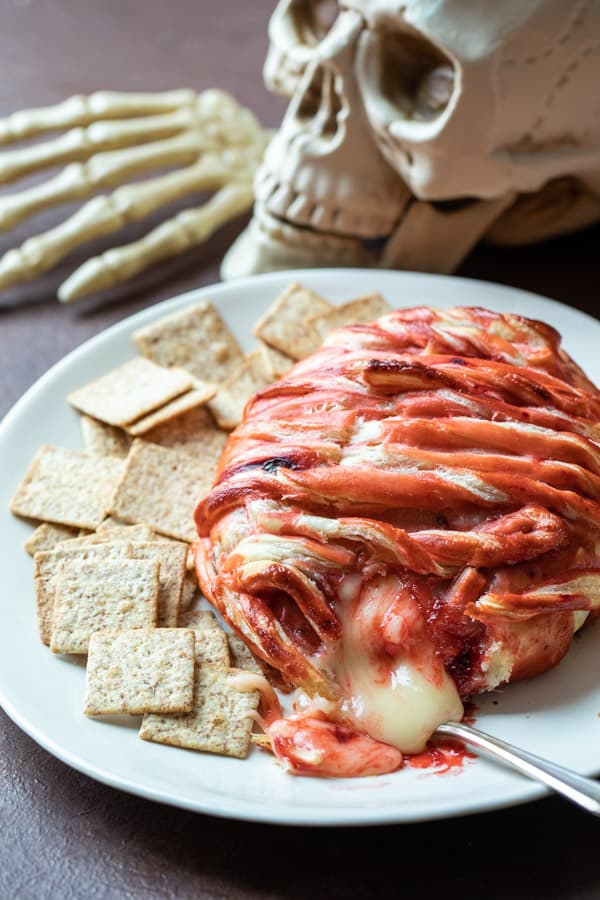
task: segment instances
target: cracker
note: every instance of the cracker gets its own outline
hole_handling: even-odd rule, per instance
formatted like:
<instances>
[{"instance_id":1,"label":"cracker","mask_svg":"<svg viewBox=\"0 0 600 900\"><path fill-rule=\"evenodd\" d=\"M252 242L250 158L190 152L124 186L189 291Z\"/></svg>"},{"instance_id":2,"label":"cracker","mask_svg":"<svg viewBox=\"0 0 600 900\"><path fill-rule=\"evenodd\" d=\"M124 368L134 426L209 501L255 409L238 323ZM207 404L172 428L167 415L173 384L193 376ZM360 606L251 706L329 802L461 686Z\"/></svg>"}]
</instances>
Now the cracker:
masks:
<instances>
[{"instance_id":1,"label":"cracker","mask_svg":"<svg viewBox=\"0 0 600 900\"><path fill-rule=\"evenodd\" d=\"M155 535L153 529L146 525L139 524L139 525L117 525L106 528L99 527L97 531L92 533L83 535L63 542L63 546L75 547L93 544L112 543L119 541L149 541L153 539Z\"/></svg>"},{"instance_id":2,"label":"cracker","mask_svg":"<svg viewBox=\"0 0 600 900\"><path fill-rule=\"evenodd\" d=\"M59 543L66 541L79 535L79 529L68 526L58 525L46 523L42 523L34 531L24 543L24 549L32 556L37 552L44 550L49 550Z\"/></svg>"},{"instance_id":3,"label":"cracker","mask_svg":"<svg viewBox=\"0 0 600 900\"><path fill-rule=\"evenodd\" d=\"M80 560L99 559L108 564L112 561L125 559L128 547L124 541L118 544L74 545L69 546L65 543L56 546L53 550L37 552L34 557L34 570L38 623L40 639L44 644L49 645L51 636L56 580L63 563L76 559Z\"/></svg>"},{"instance_id":4,"label":"cracker","mask_svg":"<svg viewBox=\"0 0 600 900\"><path fill-rule=\"evenodd\" d=\"M111 513L127 522L148 524L160 533L185 541L192 541L196 536L193 515L197 504L212 486L214 475L212 467L184 452L164 448L152 443L136 440L132 446L122 478L117 488Z\"/></svg>"},{"instance_id":5,"label":"cracker","mask_svg":"<svg viewBox=\"0 0 600 900\"><path fill-rule=\"evenodd\" d=\"M104 520L95 533L96 537L107 538L111 540L140 540L144 541L154 539L155 533L150 526L143 524L133 525L122 523L110 516Z\"/></svg>"},{"instance_id":6,"label":"cracker","mask_svg":"<svg viewBox=\"0 0 600 900\"><path fill-rule=\"evenodd\" d=\"M193 380L190 375L182 370L166 369L142 357L137 357L92 382L75 391L68 396L69 403L81 412L114 426L125 426L144 416L193 387Z\"/></svg>"},{"instance_id":7,"label":"cracker","mask_svg":"<svg viewBox=\"0 0 600 900\"><path fill-rule=\"evenodd\" d=\"M322 342L319 332L307 321L312 317L325 313L332 308L330 303L319 295L296 283L288 286L263 315L255 325L253 332L258 339L295 360L300 360L315 351Z\"/></svg>"},{"instance_id":8,"label":"cracker","mask_svg":"<svg viewBox=\"0 0 600 900\"><path fill-rule=\"evenodd\" d=\"M229 434L218 426L210 410L202 406L194 409L171 420L168 424L156 427L144 434L144 439L172 449L188 451L198 457L202 457L213 462L215 470L228 438Z\"/></svg>"},{"instance_id":9,"label":"cracker","mask_svg":"<svg viewBox=\"0 0 600 900\"><path fill-rule=\"evenodd\" d=\"M111 563L97 558L86 560L75 559L64 562L56 579L56 583L51 642L51 650L56 653L87 654L90 637L96 631L104 629L119 630L141 628L152 628L156 623L159 586L159 563L154 560L121 559Z\"/></svg>"},{"instance_id":10,"label":"cracker","mask_svg":"<svg viewBox=\"0 0 600 900\"><path fill-rule=\"evenodd\" d=\"M195 387L166 404L155 411L127 426L128 433L133 436L138 436L146 433L154 428L167 423L171 424L173 420L183 414L203 405L216 394L218 386L203 382L197 382Z\"/></svg>"},{"instance_id":11,"label":"cracker","mask_svg":"<svg viewBox=\"0 0 600 900\"><path fill-rule=\"evenodd\" d=\"M195 629L195 657L196 665L214 665L224 668L228 668L230 664L230 657L227 636L221 628L218 627Z\"/></svg>"},{"instance_id":12,"label":"cracker","mask_svg":"<svg viewBox=\"0 0 600 900\"><path fill-rule=\"evenodd\" d=\"M333 307L329 311L310 318L308 324L314 327L318 332L322 341L332 329L355 324L364 324L374 320L390 311L390 306L380 294L375 293L346 302L341 305Z\"/></svg>"},{"instance_id":13,"label":"cracker","mask_svg":"<svg viewBox=\"0 0 600 900\"><path fill-rule=\"evenodd\" d=\"M171 541L154 541L156 542L131 543L128 550L127 555L130 559L139 560L154 560L160 565L159 580L157 627L175 627L178 623L182 591L186 569L187 546L181 542Z\"/></svg>"},{"instance_id":14,"label":"cracker","mask_svg":"<svg viewBox=\"0 0 600 900\"><path fill-rule=\"evenodd\" d=\"M289 356L266 344L261 342L259 349L261 354L265 371L270 378L274 381L284 376L294 364L294 360Z\"/></svg>"},{"instance_id":15,"label":"cracker","mask_svg":"<svg viewBox=\"0 0 600 900\"><path fill-rule=\"evenodd\" d=\"M259 675L263 675L263 671L256 661L251 652L242 639L236 635L228 634L227 637L231 662L231 665L236 668L252 672Z\"/></svg>"},{"instance_id":16,"label":"cracker","mask_svg":"<svg viewBox=\"0 0 600 900\"><path fill-rule=\"evenodd\" d=\"M218 621L212 610L206 609L192 609L181 613L179 622L180 626L198 631L205 629L215 629L220 628Z\"/></svg>"},{"instance_id":17,"label":"cracker","mask_svg":"<svg viewBox=\"0 0 600 900\"><path fill-rule=\"evenodd\" d=\"M186 574L184 578L181 598L180 603L180 615L189 611L194 603L199 594L196 580L186 570Z\"/></svg>"},{"instance_id":18,"label":"cracker","mask_svg":"<svg viewBox=\"0 0 600 900\"><path fill-rule=\"evenodd\" d=\"M241 758L247 757L253 724L252 714L258 709L260 697L257 691L245 692L234 684L241 671L207 666L197 666L195 677L194 700L193 711L187 714L173 716L145 715L140 732L142 739L184 748Z\"/></svg>"},{"instance_id":19,"label":"cracker","mask_svg":"<svg viewBox=\"0 0 600 900\"><path fill-rule=\"evenodd\" d=\"M104 456L115 456L123 458L127 456L132 439L121 429L105 423L86 415L81 415L80 420L81 428L85 446L88 452Z\"/></svg>"},{"instance_id":20,"label":"cracker","mask_svg":"<svg viewBox=\"0 0 600 900\"><path fill-rule=\"evenodd\" d=\"M187 629L169 629L106 631L95 632L90 639L84 705L84 714L92 716L99 715L189 712L194 706L194 633Z\"/></svg>"},{"instance_id":21,"label":"cracker","mask_svg":"<svg viewBox=\"0 0 600 900\"><path fill-rule=\"evenodd\" d=\"M235 338L215 308L209 302L204 301L167 316L135 332L132 338L138 350L143 356L163 366L178 366L185 369L196 377L208 381L220 382L227 378L241 362L243 354Z\"/></svg>"},{"instance_id":22,"label":"cracker","mask_svg":"<svg viewBox=\"0 0 600 900\"><path fill-rule=\"evenodd\" d=\"M238 370L225 381L216 394L208 403L209 408L222 428L231 429L241 422L246 404L254 394L272 382L265 370L263 358L259 349L246 356Z\"/></svg>"},{"instance_id":23,"label":"cracker","mask_svg":"<svg viewBox=\"0 0 600 900\"><path fill-rule=\"evenodd\" d=\"M112 457L103 457L59 447L44 445L38 451L11 501L10 508L13 513L35 519L92 530L98 527L104 518L111 504L116 485L123 471L124 464L122 460Z\"/></svg>"}]
</instances>

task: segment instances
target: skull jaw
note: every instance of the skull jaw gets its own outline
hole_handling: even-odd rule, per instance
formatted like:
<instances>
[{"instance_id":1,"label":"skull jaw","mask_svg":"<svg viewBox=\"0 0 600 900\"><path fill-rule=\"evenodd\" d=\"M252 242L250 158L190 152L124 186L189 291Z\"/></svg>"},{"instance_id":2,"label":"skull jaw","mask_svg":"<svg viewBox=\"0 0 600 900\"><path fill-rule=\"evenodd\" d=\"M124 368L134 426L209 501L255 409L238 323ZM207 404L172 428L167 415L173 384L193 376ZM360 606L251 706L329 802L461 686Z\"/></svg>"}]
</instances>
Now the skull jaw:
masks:
<instances>
[{"instance_id":1,"label":"skull jaw","mask_svg":"<svg viewBox=\"0 0 600 900\"><path fill-rule=\"evenodd\" d=\"M267 212L262 202L257 200L251 222L228 250L221 265L221 276L224 281L274 271L300 268L345 267L374 267L380 264L382 249L370 250L357 237L333 235L310 228L295 225L288 221L276 218Z\"/></svg>"},{"instance_id":2,"label":"skull jaw","mask_svg":"<svg viewBox=\"0 0 600 900\"><path fill-rule=\"evenodd\" d=\"M332 267L391 268L432 272L441 274L453 272L464 258L514 200L514 193L494 200L476 201L462 208L449 212L442 212L431 204L414 199L408 203L398 224L386 240L372 247L358 237L332 234L277 218L267 211L262 201L257 200L251 222L226 253L221 268L222 280L231 280L272 271L291 269Z\"/></svg>"}]
</instances>

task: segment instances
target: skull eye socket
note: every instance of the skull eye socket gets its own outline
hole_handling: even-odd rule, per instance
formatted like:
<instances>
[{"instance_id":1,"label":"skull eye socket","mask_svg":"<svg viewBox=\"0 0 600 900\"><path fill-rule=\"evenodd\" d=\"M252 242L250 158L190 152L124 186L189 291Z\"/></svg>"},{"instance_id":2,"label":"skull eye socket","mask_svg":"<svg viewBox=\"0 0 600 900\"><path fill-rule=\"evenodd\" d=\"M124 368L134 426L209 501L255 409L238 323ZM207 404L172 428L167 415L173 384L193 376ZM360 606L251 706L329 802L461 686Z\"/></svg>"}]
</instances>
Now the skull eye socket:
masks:
<instances>
[{"instance_id":1,"label":"skull eye socket","mask_svg":"<svg viewBox=\"0 0 600 900\"><path fill-rule=\"evenodd\" d=\"M299 43L309 47L315 46L320 43L330 30L339 13L339 6L336 0L293 0L289 8L289 13L291 17L293 28Z\"/></svg>"},{"instance_id":2,"label":"skull eye socket","mask_svg":"<svg viewBox=\"0 0 600 900\"><path fill-rule=\"evenodd\" d=\"M369 47L363 48L368 51L363 57L366 77L398 117L417 122L429 122L437 118L448 106L455 92L456 80L455 67L451 59L427 39L415 33L394 31L382 31L369 34Z\"/></svg>"}]
</instances>

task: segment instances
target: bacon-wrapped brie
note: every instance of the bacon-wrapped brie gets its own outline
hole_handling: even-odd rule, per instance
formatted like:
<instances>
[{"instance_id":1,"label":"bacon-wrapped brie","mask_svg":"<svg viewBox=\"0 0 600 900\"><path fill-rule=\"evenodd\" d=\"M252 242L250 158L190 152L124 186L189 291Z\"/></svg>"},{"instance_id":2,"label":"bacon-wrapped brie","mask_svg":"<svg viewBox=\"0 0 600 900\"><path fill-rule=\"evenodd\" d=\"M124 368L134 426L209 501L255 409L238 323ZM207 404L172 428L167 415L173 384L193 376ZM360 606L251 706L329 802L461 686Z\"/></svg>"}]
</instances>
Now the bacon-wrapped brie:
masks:
<instances>
[{"instance_id":1,"label":"bacon-wrapped brie","mask_svg":"<svg viewBox=\"0 0 600 900\"><path fill-rule=\"evenodd\" d=\"M543 672L561 659L588 612L600 606L600 394L560 346L560 336L547 325L515 315L502 315L475 308L413 309L392 312L375 323L334 330L321 349L252 399L225 449L214 488L197 508L196 562L204 593L256 654L316 701L305 710L268 725L273 749L296 770L357 775L398 767L402 753L420 752L438 723L462 718L462 699L506 682Z\"/></svg>"}]
</instances>

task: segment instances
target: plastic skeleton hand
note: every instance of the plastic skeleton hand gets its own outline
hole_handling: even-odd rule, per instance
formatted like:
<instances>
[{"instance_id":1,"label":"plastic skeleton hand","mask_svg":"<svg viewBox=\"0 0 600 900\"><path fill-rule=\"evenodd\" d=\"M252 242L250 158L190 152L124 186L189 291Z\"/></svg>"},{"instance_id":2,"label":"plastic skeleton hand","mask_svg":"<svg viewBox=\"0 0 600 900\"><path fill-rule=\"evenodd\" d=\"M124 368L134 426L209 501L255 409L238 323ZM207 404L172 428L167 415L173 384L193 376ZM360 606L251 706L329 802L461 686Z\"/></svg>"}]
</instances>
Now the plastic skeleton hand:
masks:
<instances>
[{"instance_id":1,"label":"plastic skeleton hand","mask_svg":"<svg viewBox=\"0 0 600 900\"><path fill-rule=\"evenodd\" d=\"M210 90L197 94L189 89L152 94L102 92L71 98L56 106L19 112L0 120L0 144L8 144L55 130L69 128L64 134L41 143L0 152L0 184L10 183L26 175L62 163L68 164L59 174L26 190L0 197L0 231L8 230L42 209L65 202L92 197L76 213L56 227L33 237L0 258L0 290L33 278L59 263L70 251L88 241L120 230L129 222L139 220L172 201L199 191L214 190L212 198L200 207L188 209L155 228L140 240L108 251L84 263L58 288L59 299L65 303L119 284L153 264L176 255L206 240L217 228L249 208L253 201L252 178L269 136L250 113L224 92ZM131 184L126 183L150 171L178 166L182 168ZM115 187L114 192L93 196L97 191Z\"/></svg>"}]
</instances>

